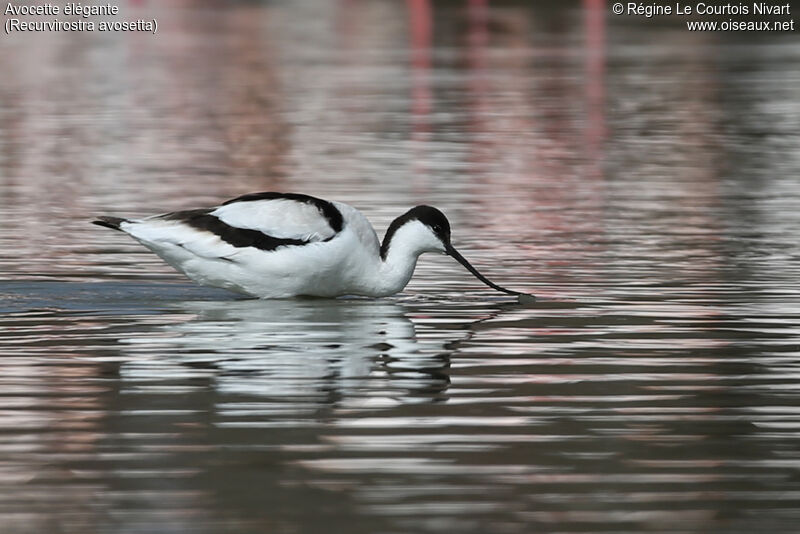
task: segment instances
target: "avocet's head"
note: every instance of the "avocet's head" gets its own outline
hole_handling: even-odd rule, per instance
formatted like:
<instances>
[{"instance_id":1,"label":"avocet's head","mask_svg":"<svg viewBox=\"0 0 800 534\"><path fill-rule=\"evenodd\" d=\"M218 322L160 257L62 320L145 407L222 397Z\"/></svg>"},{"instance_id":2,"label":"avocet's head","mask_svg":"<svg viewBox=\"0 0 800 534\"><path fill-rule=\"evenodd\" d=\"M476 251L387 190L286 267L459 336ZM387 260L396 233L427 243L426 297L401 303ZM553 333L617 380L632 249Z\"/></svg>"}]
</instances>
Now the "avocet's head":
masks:
<instances>
[{"instance_id":1,"label":"avocet's head","mask_svg":"<svg viewBox=\"0 0 800 534\"><path fill-rule=\"evenodd\" d=\"M531 298L533 296L503 288L495 284L489 280L478 271L459 253L451 243L451 230L449 222L445 215L439 210L431 206L421 205L413 208L393 221L387 230L381 249L381 257L386 260L390 247L407 248L407 252L418 255L427 252L439 252L449 255L455 259L476 277L490 287L504 293Z\"/></svg>"},{"instance_id":2,"label":"avocet's head","mask_svg":"<svg viewBox=\"0 0 800 534\"><path fill-rule=\"evenodd\" d=\"M390 247L407 247L409 252L419 254L426 252L436 252L445 253L450 242L450 227L449 222L444 214L436 208L429 206L421 205L413 208L393 221L387 230L381 249L381 256L385 259Z\"/></svg>"}]
</instances>

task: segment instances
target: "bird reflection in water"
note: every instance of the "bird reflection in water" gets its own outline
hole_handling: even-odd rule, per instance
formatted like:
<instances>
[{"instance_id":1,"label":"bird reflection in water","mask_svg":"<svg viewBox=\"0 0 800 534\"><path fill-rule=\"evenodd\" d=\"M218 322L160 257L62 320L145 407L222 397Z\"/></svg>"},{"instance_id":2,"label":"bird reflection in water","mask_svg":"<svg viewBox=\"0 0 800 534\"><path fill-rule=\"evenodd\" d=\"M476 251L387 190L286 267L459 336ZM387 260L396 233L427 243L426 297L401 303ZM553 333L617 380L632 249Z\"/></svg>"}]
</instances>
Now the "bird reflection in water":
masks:
<instances>
[{"instance_id":1,"label":"bird reflection in water","mask_svg":"<svg viewBox=\"0 0 800 534\"><path fill-rule=\"evenodd\" d=\"M452 340L419 336L405 306L395 301L360 299L296 299L271 301L255 300L195 301L181 302L173 317L179 320L161 326L146 337L138 336L120 340L129 355L140 355L123 362L120 372L123 377L146 380L155 373L159 378L184 377L187 372L213 376L215 389L221 394L252 395L298 401L296 408L318 409L321 404L354 407L395 405L399 403L444 400L449 383L450 351L443 346Z\"/></svg>"}]
</instances>

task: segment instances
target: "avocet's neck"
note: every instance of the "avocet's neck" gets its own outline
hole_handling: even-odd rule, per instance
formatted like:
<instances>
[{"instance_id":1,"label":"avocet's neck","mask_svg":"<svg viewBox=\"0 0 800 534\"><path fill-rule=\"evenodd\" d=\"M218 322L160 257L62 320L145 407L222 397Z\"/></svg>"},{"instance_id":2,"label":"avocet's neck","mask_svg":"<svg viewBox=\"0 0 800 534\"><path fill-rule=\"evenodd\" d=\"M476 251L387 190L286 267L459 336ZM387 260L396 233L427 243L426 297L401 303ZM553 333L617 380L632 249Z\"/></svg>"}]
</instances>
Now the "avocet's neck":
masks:
<instances>
[{"instance_id":1,"label":"avocet's neck","mask_svg":"<svg viewBox=\"0 0 800 534\"><path fill-rule=\"evenodd\" d=\"M380 295L390 295L401 291L409 282L414 272L418 257L425 252L440 252L444 251L444 245L433 235L428 227L415 219L404 223L398 227L389 226L381 248L381 260L378 270L376 281Z\"/></svg>"},{"instance_id":2,"label":"avocet's neck","mask_svg":"<svg viewBox=\"0 0 800 534\"><path fill-rule=\"evenodd\" d=\"M379 290L382 295L390 295L402 291L411 279L415 269L418 257L424 251L419 251L406 242L398 241L391 244L380 264L378 272L378 281Z\"/></svg>"}]
</instances>

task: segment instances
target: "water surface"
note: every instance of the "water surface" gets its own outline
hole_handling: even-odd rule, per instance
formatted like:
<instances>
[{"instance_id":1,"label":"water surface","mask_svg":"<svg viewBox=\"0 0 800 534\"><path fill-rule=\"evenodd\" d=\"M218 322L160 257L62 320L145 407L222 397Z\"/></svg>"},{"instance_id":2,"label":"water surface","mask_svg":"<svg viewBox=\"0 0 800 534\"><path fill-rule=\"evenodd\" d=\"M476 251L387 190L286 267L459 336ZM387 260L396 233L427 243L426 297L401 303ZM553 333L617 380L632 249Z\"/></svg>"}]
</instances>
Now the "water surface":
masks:
<instances>
[{"instance_id":1,"label":"water surface","mask_svg":"<svg viewBox=\"0 0 800 534\"><path fill-rule=\"evenodd\" d=\"M635 22L565 7L511 3L341 2L126 4L125 11L159 17L159 35L19 35L1 40L0 115L0 520L5 533L267 532L430 533L627 532L793 532L800 518L800 118L800 45L794 35L688 34L680 24ZM95 214L140 215L206 205L258 190L292 190L347 202L363 210L381 232L402 210L419 203L437 205L452 219L455 246L499 284L539 295L537 305L525 307L482 286L449 258L424 256L407 291L387 299L257 301L193 285L126 237L87 223Z\"/></svg>"}]
</instances>

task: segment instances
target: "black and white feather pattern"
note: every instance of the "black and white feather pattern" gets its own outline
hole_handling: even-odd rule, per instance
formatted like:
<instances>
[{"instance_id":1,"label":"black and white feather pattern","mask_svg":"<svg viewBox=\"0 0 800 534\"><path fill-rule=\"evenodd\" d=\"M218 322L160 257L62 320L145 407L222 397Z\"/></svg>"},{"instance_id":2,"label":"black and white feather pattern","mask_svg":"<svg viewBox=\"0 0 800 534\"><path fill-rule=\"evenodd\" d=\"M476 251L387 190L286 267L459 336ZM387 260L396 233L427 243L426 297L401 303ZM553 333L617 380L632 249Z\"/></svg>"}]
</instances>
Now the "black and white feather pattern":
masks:
<instances>
[{"instance_id":1,"label":"black and white feather pattern","mask_svg":"<svg viewBox=\"0 0 800 534\"><path fill-rule=\"evenodd\" d=\"M161 215L156 218L183 223L196 230L213 234L226 243L236 248L251 247L266 251L271 251L283 246L300 246L333 239L343 226L342 216L338 209L329 202L305 195L270 193L260 193L238 197L214 209L184 211Z\"/></svg>"},{"instance_id":2,"label":"black and white feather pattern","mask_svg":"<svg viewBox=\"0 0 800 534\"><path fill-rule=\"evenodd\" d=\"M390 295L402 290L411 278L419 255L425 252L448 253L490 287L511 294L519 294L496 285L484 277L450 245L450 226L444 214L430 206L417 206L391 223L382 246L370 223L358 210L344 203L326 201L303 194L264 192L241 196L212 208L180 211L139 219L126 219L110 216L97 217L94 223L126 233L154 252L171 266L201 284L219 287L262 298L278 298L302 295L324 296L363 295L376 297Z\"/></svg>"},{"instance_id":3,"label":"black and white feather pattern","mask_svg":"<svg viewBox=\"0 0 800 534\"><path fill-rule=\"evenodd\" d=\"M342 229L344 224L341 212L330 202L303 194L266 192L246 195L230 200L215 208L190 210L167 213L136 221L112 217L99 217L94 223L127 232L133 236L171 243L182 247L204 257L228 257L229 247L219 247L215 254L209 250L209 244L216 240L237 249L250 247L264 251L272 251L284 246L301 246L316 242L332 240Z\"/></svg>"}]
</instances>

